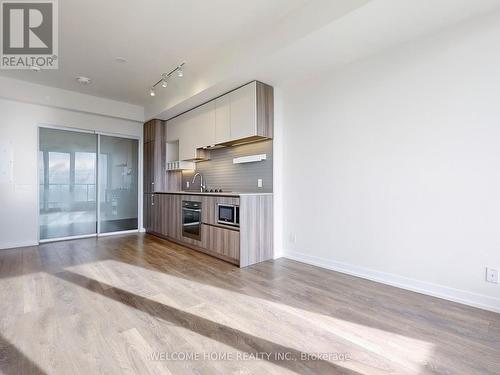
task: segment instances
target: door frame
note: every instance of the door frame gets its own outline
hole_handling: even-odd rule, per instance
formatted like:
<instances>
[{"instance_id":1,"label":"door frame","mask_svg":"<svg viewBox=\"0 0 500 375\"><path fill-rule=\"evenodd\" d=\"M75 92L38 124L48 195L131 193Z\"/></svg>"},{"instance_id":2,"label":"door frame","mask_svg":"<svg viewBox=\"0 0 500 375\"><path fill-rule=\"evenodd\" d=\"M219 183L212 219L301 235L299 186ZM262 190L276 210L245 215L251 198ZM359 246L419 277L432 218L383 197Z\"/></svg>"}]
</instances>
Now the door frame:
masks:
<instances>
[{"instance_id":1,"label":"door frame","mask_svg":"<svg viewBox=\"0 0 500 375\"><path fill-rule=\"evenodd\" d=\"M37 196L36 200L37 214L36 218L37 228L37 240L39 244L44 243L95 237L101 237L124 234L137 233L142 231L143 224L142 215L142 168L142 136L137 136L126 134L106 132L97 130L84 129L46 123L39 123L37 126L37 166L36 170L37 180ZM40 239L40 175L39 171L40 155L40 130L41 128L69 131L79 133L95 134L97 138L96 157L96 233L91 234L47 239ZM115 137L138 140L137 150L138 154L137 167L137 185L138 189L137 200L137 229L112 232L100 233L100 200L99 177L99 165L100 139L101 135Z\"/></svg>"}]
</instances>

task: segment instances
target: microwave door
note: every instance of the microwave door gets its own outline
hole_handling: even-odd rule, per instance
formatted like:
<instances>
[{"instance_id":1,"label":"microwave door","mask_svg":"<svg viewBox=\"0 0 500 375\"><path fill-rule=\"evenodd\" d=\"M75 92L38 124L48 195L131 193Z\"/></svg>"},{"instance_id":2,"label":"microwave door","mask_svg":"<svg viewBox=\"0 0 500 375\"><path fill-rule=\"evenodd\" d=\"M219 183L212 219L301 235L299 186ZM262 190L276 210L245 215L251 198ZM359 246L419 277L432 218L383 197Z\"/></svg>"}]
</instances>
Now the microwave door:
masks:
<instances>
[{"instance_id":1,"label":"microwave door","mask_svg":"<svg viewBox=\"0 0 500 375\"><path fill-rule=\"evenodd\" d=\"M223 222L230 223L234 223L234 207L230 206L219 205L219 210L218 221Z\"/></svg>"}]
</instances>

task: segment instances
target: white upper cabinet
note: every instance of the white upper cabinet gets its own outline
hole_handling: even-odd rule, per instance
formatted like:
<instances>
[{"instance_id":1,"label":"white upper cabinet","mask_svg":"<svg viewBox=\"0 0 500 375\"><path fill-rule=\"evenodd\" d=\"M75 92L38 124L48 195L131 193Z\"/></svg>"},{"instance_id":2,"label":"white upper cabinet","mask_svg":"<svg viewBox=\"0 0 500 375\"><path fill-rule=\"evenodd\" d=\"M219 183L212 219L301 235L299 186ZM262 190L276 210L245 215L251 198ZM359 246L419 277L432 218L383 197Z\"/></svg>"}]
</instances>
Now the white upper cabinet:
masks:
<instances>
[{"instance_id":1,"label":"white upper cabinet","mask_svg":"<svg viewBox=\"0 0 500 375\"><path fill-rule=\"evenodd\" d=\"M191 136L193 144L198 148L215 145L216 120L215 101L211 101L192 110L191 127Z\"/></svg>"},{"instance_id":2,"label":"white upper cabinet","mask_svg":"<svg viewBox=\"0 0 500 375\"><path fill-rule=\"evenodd\" d=\"M220 97L215 100L215 144L221 144L219 143L229 142L231 139L231 113L230 109L231 101L231 94L227 94Z\"/></svg>"},{"instance_id":3,"label":"white upper cabinet","mask_svg":"<svg viewBox=\"0 0 500 375\"><path fill-rule=\"evenodd\" d=\"M230 134L231 140L236 140L251 137L257 135L257 112L256 89L256 82L253 82L230 93Z\"/></svg>"},{"instance_id":4,"label":"white upper cabinet","mask_svg":"<svg viewBox=\"0 0 500 375\"><path fill-rule=\"evenodd\" d=\"M179 141L179 160L192 160L199 159L197 149L215 144L215 100L205 104L183 114L167 122L167 142Z\"/></svg>"},{"instance_id":5,"label":"white upper cabinet","mask_svg":"<svg viewBox=\"0 0 500 375\"><path fill-rule=\"evenodd\" d=\"M182 122L182 115L177 117L176 117L167 121L166 124L166 141L168 142L179 141Z\"/></svg>"},{"instance_id":6,"label":"white upper cabinet","mask_svg":"<svg viewBox=\"0 0 500 375\"><path fill-rule=\"evenodd\" d=\"M273 129L273 87L254 81L229 93L167 121L167 142L179 142L179 160L189 161L203 159L204 155L200 149L219 144L231 145L241 140L255 140L272 138Z\"/></svg>"}]
</instances>

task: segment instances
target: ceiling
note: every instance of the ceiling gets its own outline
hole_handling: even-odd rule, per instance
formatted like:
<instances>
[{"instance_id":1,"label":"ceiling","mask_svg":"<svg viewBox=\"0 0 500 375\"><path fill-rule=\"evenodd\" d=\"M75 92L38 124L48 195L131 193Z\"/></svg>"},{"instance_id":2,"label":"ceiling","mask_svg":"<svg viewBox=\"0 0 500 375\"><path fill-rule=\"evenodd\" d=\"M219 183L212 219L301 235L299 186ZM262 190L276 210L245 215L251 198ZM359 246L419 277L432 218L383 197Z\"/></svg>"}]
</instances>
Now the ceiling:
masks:
<instances>
[{"instance_id":1,"label":"ceiling","mask_svg":"<svg viewBox=\"0 0 500 375\"><path fill-rule=\"evenodd\" d=\"M146 119L156 117L166 119L253 79L258 79L276 86L312 73L341 66L419 37L432 34L458 23L477 16L497 11L500 6L500 0L211 0L147 0L142 1L122 0L59 0L60 26L59 70L38 72L24 71L0 71L0 75L139 105L145 107ZM161 73L173 69L182 61L186 62L185 76L181 79L174 79L167 89L158 88L156 98L149 97L149 87L159 79ZM83 86L76 82L75 77L80 75L89 76L93 81L91 85ZM116 63L115 57L126 57L127 63Z\"/></svg>"},{"instance_id":2,"label":"ceiling","mask_svg":"<svg viewBox=\"0 0 500 375\"><path fill-rule=\"evenodd\" d=\"M59 0L59 69L38 72L26 71L0 71L0 75L46 85L145 106L149 98L149 86L159 79L161 73L172 69L185 60L188 66L193 55L217 50L224 45L245 37L259 29L268 27L291 11L304 4L307 0L209 0L145 0L141 1L127 0ZM82 86L76 82L75 76L86 76L92 79L92 85ZM117 63L115 57L126 57L127 63Z\"/></svg>"}]
</instances>

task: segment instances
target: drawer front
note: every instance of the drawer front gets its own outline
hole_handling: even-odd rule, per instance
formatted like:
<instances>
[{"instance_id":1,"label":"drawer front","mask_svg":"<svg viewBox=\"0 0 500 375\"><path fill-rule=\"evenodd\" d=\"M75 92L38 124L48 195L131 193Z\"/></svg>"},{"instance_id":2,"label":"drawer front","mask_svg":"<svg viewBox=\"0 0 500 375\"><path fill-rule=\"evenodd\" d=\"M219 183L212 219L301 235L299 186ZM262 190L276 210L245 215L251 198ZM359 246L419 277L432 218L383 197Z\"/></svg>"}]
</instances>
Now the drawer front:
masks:
<instances>
[{"instance_id":1,"label":"drawer front","mask_svg":"<svg viewBox=\"0 0 500 375\"><path fill-rule=\"evenodd\" d=\"M240 257L240 234L238 231L202 224L202 247L208 250L225 256L238 261Z\"/></svg>"}]
</instances>

